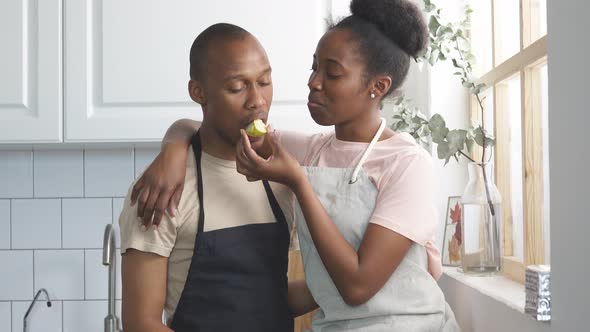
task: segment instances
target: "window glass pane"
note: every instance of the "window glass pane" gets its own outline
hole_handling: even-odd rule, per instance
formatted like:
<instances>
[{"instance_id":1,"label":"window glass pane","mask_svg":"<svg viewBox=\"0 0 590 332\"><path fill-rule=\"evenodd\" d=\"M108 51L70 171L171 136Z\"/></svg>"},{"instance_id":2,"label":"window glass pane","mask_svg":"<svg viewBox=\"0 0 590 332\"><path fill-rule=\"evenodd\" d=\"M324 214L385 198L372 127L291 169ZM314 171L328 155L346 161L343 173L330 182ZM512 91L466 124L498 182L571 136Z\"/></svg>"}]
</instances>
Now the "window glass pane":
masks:
<instances>
[{"instance_id":1,"label":"window glass pane","mask_svg":"<svg viewBox=\"0 0 590 332\"><path fill-rule=\"evenodd\" d=\"M528 0L529 12L528 18L529 22L525 22L526 25L528 25L530 33L530 43L525 43L525 47L537 40L541 37L547 34L547 15L546 0Z\"/></svg>"},{"instance_id":2,"label":"window glass pane","mask_svg":"<svg viewBox=\"0 0 590 332\"><path fill-rule=\"evenodd\" d=\"M520 51L520 1L516 0L494 0L494 25L495 33L494 37L495 47L495 65L497 66Z\"/></svg>"},{"instance_id":3,"label":"window glass pane","mask_svg":"<svg viewBox=\"0 0 590 332\"><path fill-rule=\"evenodd\" d=\"M471 26L471 42L472 52L476 59L473 68L473 74L477 77L481 76L492 69L493 62L492 61L492 25L491 4L491 0L479 0L477 1L471 1L469 4L473 11L470 16Z\"/></svg>"},{"instance_id":4,"label":"window glass pane","mask_svg":"<svg viewBox=\"0 0 590 332\"><path fill-rule=\"evenodd\" d=\"M544 205L544 238L545 260L545 264L550 264L550 204L549 159L548 134L548 84L547 63L538 68L539 72L541 93L540 95L541 99L542 124L543 148L543 171Z\"/></svg>"},{"instance_id":5,"label":"window glass pane","mask_svg":"<svg viewBox=\"0 0 590 332\"><path fill-rule=\"evenodd\" d=\"M506 162L509 164L509 181L510 185L509 194L510 205L512 220L513 256L521 260L524 260L523 225L523 199L522 144L521 97L521 86L520 75L518 74L501 82L496 85L497 103L497 112L503 112L507 120L504 124L510 127L504 129L509 137L502 138L508 142L509 151L505 156L510 159ZM507 197L503 197L503 201L506 201Z\"/></svg>"}]
</instances>

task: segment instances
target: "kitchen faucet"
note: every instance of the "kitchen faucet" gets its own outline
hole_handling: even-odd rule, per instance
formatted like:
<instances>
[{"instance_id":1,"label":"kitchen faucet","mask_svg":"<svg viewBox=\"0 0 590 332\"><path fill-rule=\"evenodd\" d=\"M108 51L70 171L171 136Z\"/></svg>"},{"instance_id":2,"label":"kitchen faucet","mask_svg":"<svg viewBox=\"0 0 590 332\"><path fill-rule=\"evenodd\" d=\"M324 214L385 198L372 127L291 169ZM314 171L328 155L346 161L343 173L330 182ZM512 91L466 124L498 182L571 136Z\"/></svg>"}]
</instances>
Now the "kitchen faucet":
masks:
<instances>
[{"instance_id":1,"label":"kitchen faucet","mask_svg":"<svg viewBox=\"0 0 590 332\"><path fill-rule=\"evenodd\" d=\"M32 302L28 308L24 316L23 321L23 331L26 332L27 330L27 319L34 305L38 299L38 298L43 292L45 294L47 302L47 307L51 307L51 302L47 291L43 288L41 288L36 294Z\"/></svg>"},{"instance_id":2,"label":"kitchen faucet","mask_svg":"<svg viewBox=\"0 0 590 332\"><path fill-rule=\"evenodd\" d=\"M116 314L116 250L115 231L112 224L107 224L104 232L103 249L103 265L108 266L108 313L104 320L104 332L116 332L121 331L119 323L119 319Z\"/></svg>"}]
</instances>

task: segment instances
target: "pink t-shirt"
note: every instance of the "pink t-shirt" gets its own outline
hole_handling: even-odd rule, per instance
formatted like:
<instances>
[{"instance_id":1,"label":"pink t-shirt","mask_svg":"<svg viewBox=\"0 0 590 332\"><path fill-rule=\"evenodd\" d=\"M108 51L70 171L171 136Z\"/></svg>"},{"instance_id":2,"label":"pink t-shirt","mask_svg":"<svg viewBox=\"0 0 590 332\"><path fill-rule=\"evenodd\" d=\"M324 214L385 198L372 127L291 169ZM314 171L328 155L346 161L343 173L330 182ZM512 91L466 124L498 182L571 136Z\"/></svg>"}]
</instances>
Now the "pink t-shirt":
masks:
<instances>
[{"instance_id":1,"label":"pink t-shirt","mask_svg":"<svg viewBox=\"0 0 590 332\"><path fill-rule=\"evenodd\" d=\"M370 222L387 228L426 248L428 256L428 271L436 280L440 277L442 270L440 253L434 243L437 226L437 216L434 197L434 176L431 156L407 133L398 133L391 137L376 144L363 165L363 170L378 189L376 205ZM369 143L350 142L338 140L333 132L310 135L285 131L277 132L278 141L304 166L311 166L341 168L354 168ZM315 158L318 164L311 165Z\"/></svg>"}]
</instances>

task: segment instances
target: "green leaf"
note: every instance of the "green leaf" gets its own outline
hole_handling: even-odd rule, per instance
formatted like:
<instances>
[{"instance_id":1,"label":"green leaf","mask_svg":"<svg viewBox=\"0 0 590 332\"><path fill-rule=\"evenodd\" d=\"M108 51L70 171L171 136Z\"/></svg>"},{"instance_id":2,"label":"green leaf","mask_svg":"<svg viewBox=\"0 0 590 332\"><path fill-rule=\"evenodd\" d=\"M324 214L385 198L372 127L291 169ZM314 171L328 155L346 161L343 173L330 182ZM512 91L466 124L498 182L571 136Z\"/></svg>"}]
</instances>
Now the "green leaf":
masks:
<instances>
[{"instance_id":1,"label":"green leaf","mask_svg":"<svg viewBox=\"0 0 590 332\"><path fill-rule=\"evenodd\" d=\"M431 54L429 60L430 65L433 66L435 65L439 57L440 53L441 52L437 49L434 49Z\"/></svg>"},{"instance_id":2,"label":"green leaf","mask_svg":"<svg viewBox=\"0 0 590 332\"><path fill-rule=\"evenodd\" d=\"M483 146L483 138L484 136L482 131L482 127L480 126L474 129L475 136L474 139L477 144L481 146Z\"/></svg>"},{"instance_id":3,"label":"green leaf","mask_svg":"<svg viewBox=\"0 0 590 332\"><path fill-rule=\"evenodd\" d=\"M445 139L449 131L447 128L439 128L432 130L434 129L430 128L433 142L437 144L441 144Z\"/></svg>"},{"instance_id":4,"label":"green leaf","mask_svg":"<svg viewBox=\"0 0 590 332\"><path fill-rule=\"evenodd\" d=\"M453 29L451 27L447 26L443 26L438 30L438 34L441 35L454 35Z\"/></svg>"},{"instance_id":5,"label":"green leaf","mask_svg":"<svg viewBox=\"0 0 590 332\"><path fill-rule=\"evenodd\" d=\"M431 132L427 124L423 124L417 129L416 133L419 137L424 139L425 142L427 142L427 138L431 135Z\"/></svg>"},{"instance_id":6,"label":"green leaf","mask_svg":"<svg viewBox=\"0 0 590 332\"><path fill-rule=\"evenodd\" d=\"M429 31L436 35L438 29L441 25L435 15L433 15L430 17L430 21L428 27L429 27Z\"/></svg>"},{"instance_id":7,"label":"green leaf","mask_svg":"<svg viewBox=\"0 0 590 332\"><path fill-rule=\"evenodd\" d=\"M438 144L437 149L437 154L439 159L445 159L449 157L450 157L450 151L449 146L447 142L442 142Z\"/></svg>"},{"instance_id":8,"label":"green leaf","mask_svg":"<svg viewBox=\"0 0 590 332\"><path fill-rule=\"evenodd\" d=\"M485 143L485 148L494 146L495 142L495 140L491 134L488 134L486 131L482 130L484 129L480 126L475 129L474 128L475 137L474 139L477 144L483 147L484 145L484 132L486 138Z\"/></svg>"},{"instance_id":9,"label":"green leaf","mask_svg":"<svg viewBox=\"0 0 590 332\"><path fill-rule=\"evenodd\" d=\"M442 128L446 127L446 124L444 118L439 114L435 114L430 118L429 122L429 126L431 130L434 128Z\"/></svg>"},{"instance_id":10,"label":"green leaf","mask_svg":"<svg viewBox=\"0 0 590 332\"><path fill-rule=\"evenodd\" d=\"M446 137L450 148L451 152L455 153L462 150L465 144L466 134L467 136L467 130L457 129L449 132Z\"/></svg>"},{"instance_id":11,"label":"green leaf","mask_svg":"<svg viewBox=\"0 0 590 332\"><path fill-rule=\"evenodd\" d=\"M394 127L393 129L394 131L403 132L408 128L408 126L405 122L401 121L394 123Z\"/></svg>"},{"instance_id":12,"label":"green leaf","mask_svg":"<svg viewBox=\"0 0 590 332\"><path fill-rule=\"evenodd\" d=\"M474 139L470 138L466 138L465 142L468 152L472 153L473 147L475 143Z\"/></svg>"},{"instance_id":13,"label":"green leaf","mask_svg":"<svg viewBox=\"0 0 590 332\"><path fill-rule=\"evenodd\" d=\"M453 62L453 66L457 68L464 69L466 66L465 62L463 60L457 59L453 59L452 62Z\"/></svg>"},{"instance_id":14,"label":"green leaf","mask_svg":"<svg viewBox=\"0 0 590 332\"><path fill-rule=\"evenodd\" d=\"M480 84L473 86L470 90L471 93L474 94L478 94L482 91L481 90L485 89L486 85L484 83L480 83Z\"/></svg>"}]
</instances>

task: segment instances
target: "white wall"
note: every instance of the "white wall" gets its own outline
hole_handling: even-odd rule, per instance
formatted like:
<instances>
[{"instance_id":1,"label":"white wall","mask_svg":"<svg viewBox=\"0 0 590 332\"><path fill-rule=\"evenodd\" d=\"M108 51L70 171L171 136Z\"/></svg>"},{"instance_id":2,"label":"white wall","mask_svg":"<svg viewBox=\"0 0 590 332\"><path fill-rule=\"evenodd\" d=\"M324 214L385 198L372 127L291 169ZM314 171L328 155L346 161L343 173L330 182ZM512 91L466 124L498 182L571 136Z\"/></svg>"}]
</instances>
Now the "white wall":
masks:
<instances>
[{"instance_id":1,"label":"white wall","mask_svg":"<svg viewBox=\"0 0 590 332\"><path fill-rule=\"evenodd\" d=\"M589 331L590 308L589 310L590 289L587 278L590 274L590 260L587 256L590 251L590 222L588 204L590 197L590 177L587 172L590 159L588 152L588 126L590 122L588 94L588 81L590 74L588 63L588 56L590 49L588 42L590 3L585 0L547 1L548 25L549 125L549 149L551 200L551 239L553 331Z\"/></svg>"}]
</instances>

